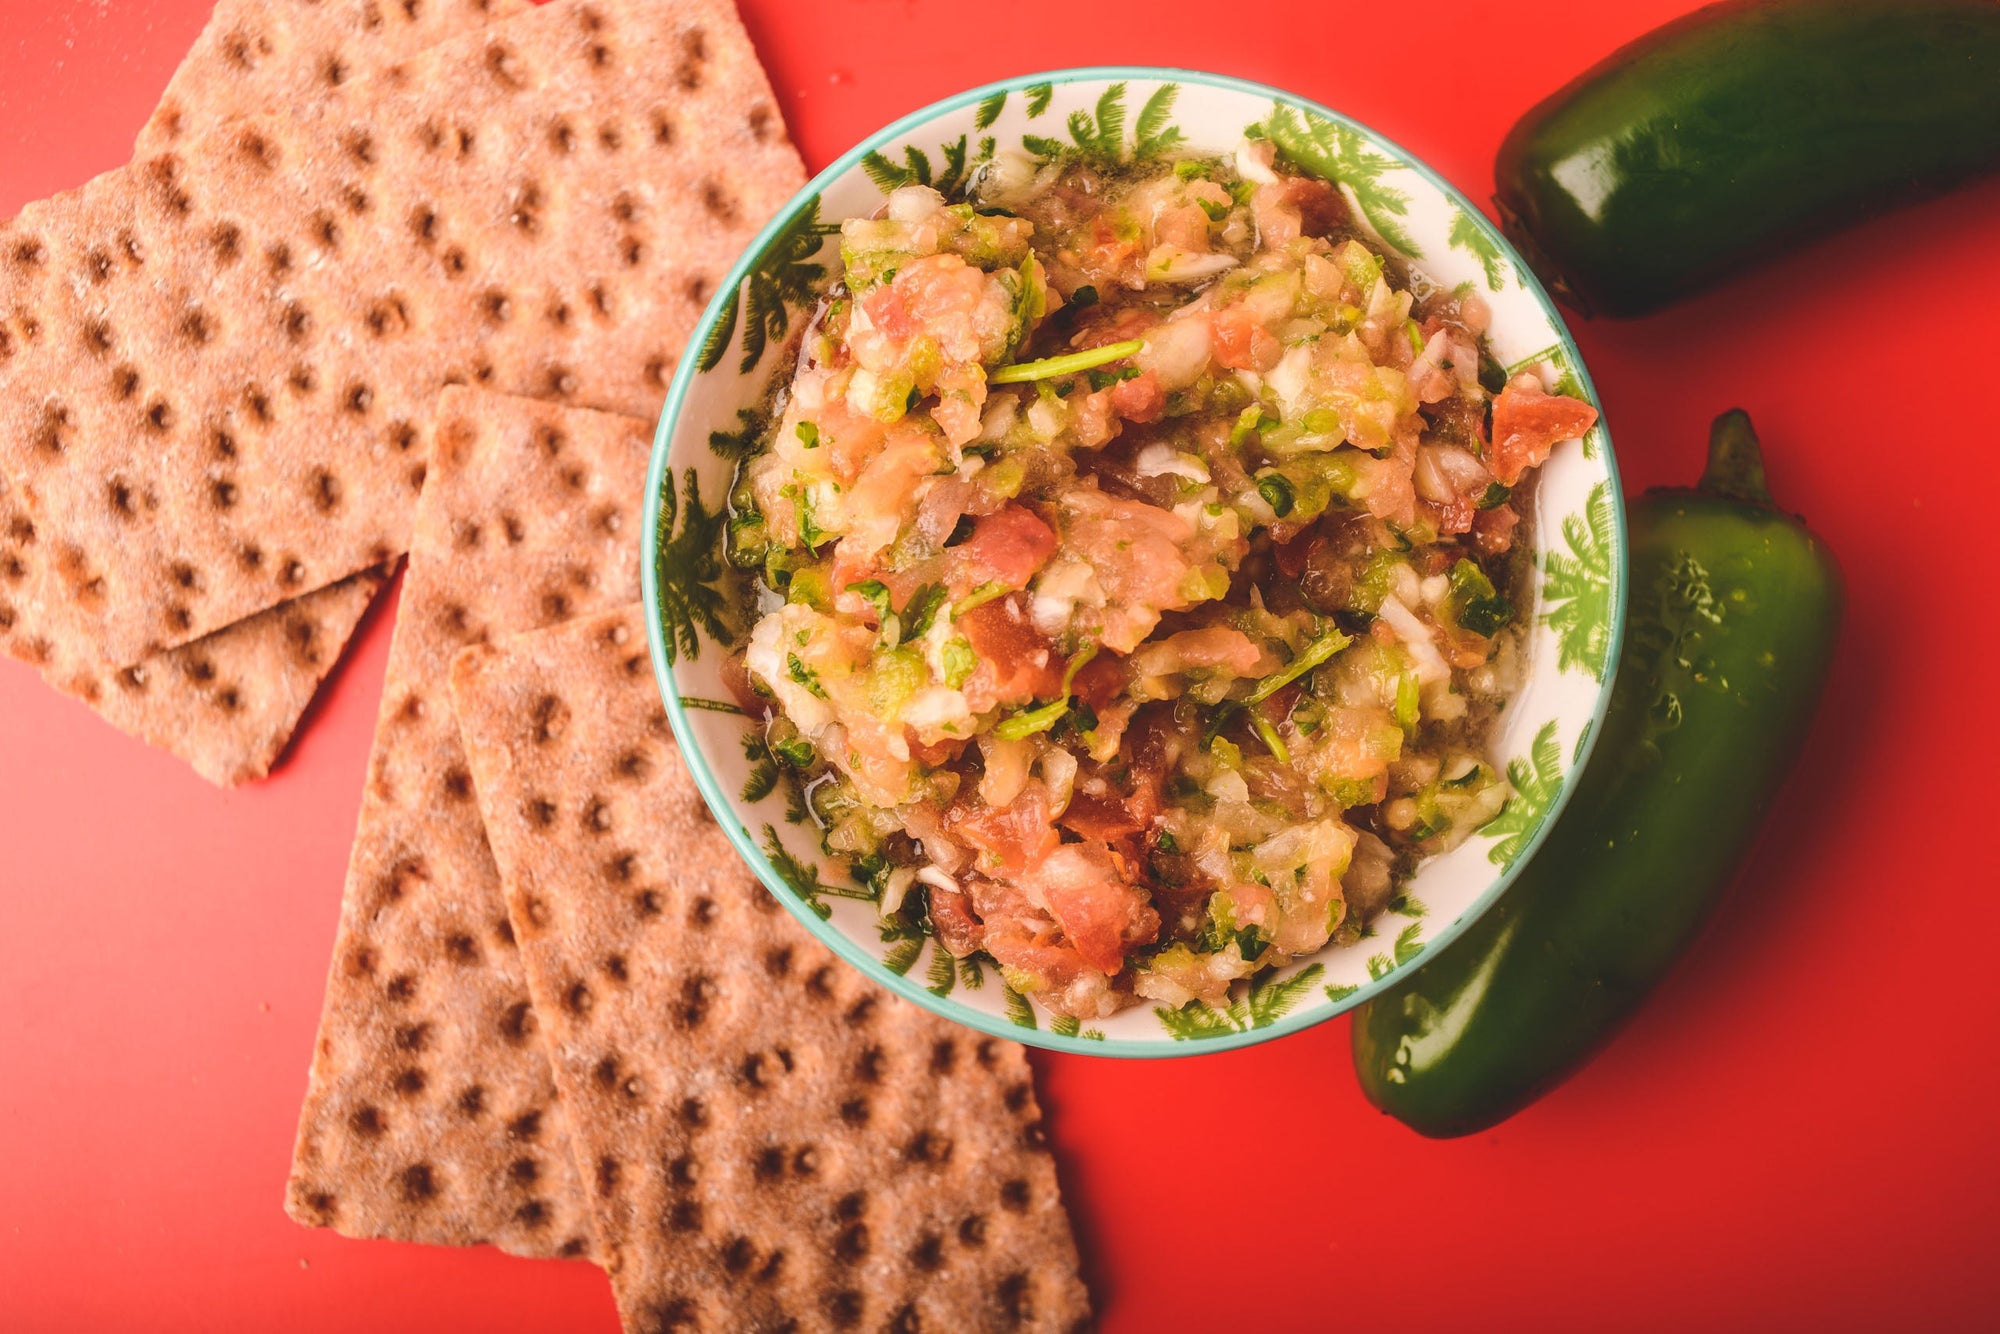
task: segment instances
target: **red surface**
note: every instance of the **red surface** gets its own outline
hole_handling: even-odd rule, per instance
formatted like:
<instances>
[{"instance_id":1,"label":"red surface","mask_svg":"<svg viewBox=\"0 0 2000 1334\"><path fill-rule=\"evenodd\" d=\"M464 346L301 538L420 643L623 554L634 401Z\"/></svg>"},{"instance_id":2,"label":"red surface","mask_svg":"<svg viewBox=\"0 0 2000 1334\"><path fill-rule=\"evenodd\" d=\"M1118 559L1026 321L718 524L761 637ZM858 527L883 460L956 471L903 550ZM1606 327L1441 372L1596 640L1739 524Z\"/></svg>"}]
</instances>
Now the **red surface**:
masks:
<instances>
[{"instance_id":1,"label":"red surface","mask_svg":"<svg viewBox=\"0 0 2000 1334\"><path fill-rule=\"evenodd\" d=\"M1037 1056L1045 1099L1106 1330L1719 1329L1992 1328L2000 1318L2000 1153L1992 1129L2000 1095L2000 988L1982 954L2000 934L2000 876L1986 809L1995 792L1994 655L1992 315L2000 296L2000 185L1989 184L1812 249L1706 300L1644 323L1579 328L1631 487L1693 479L1711 414L1740 402L1763 428L1779 497L1807 514L1847 564L1853 611L1821 727L1727 912L1634 1027L1580 1077L1514 1122L1467 1142L1429 1144L1370 1110L1350 1077L1345 1021L1245 1053L1152 1064ZM613 1330L606 1281L589 1267L344 1239L294 1227L279 1207L390 627L378 614L278 777L227 795L45 691L27 669L0 665L0 1330ZM892 116L979 81L1056 65L1119 62L1199 65L1287 85L1379 126L1480 198L1503 130L1527 105L1616 44L1690 6L1683 0L1262 4L1246 10L1165 3L1010 3L996 20L940 2L749 0L747 14L803 152L816 167ZM206 0L0 0L0 213L115 165L205 15Z\"/></svg>"}]
</instances>

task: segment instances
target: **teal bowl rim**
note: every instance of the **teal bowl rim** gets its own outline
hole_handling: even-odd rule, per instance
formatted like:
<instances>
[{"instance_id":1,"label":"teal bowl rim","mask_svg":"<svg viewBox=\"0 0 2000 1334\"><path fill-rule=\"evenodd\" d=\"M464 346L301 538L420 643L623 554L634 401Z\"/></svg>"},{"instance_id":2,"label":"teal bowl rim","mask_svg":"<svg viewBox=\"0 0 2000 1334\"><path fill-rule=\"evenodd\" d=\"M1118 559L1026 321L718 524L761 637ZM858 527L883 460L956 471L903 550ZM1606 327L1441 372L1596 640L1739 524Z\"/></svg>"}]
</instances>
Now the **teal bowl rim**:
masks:
<instances>
[{"instance_id":1,"label":"teal bowl rim","mask_svg":"<svg viewBox=\"0 0 2000 1334\"><path fill-rule=\"evenodd\" d=\"M1491 909L1532 859L1560 818L1594 750L1621 660L1628 590L1629 535L1615 452L1602 414L1599 422L1612 498L1616 558L1612 564L1611 633L1596 703L1563 787L1515 860L1455 920L1426 942L1425 959L1370 982L1337 1003L1295 1012L1263 1028L1193 1042L1173 1040L1088 1039L1021 1027L940 996L883 966L879 960L800 901L747 832L697 744L665 653L658 601L659 504L674 428L697 370L695 357L686 356L677 368L655 432L644 500L642 591L651 664L678 742L699 790L738 853L764 884L821 943L879 985L906 1000L990 1036L1066 1053L1144 1059L1200 1056L1235 1050L1287 1036L1343 1014L1411 975ZM1374 130L1311 99L1255 81L1174 67L1089 66L1017 76L981 85L904 115L862 140L811 179L757 235L723 279L687 343L701 348L757 261L785 227L832 183L857 168L866 154L948 112L971 106L996 93L1020 91L1035 85L1115 80L1204 84L1285 103L1346 125L1386 149L1464 210L1501 249L1549 319L1591 402L1599 401L1594 384L1562 316L1526 263L1482 211L1422 159Z\"/></svg>"}]
</instances>

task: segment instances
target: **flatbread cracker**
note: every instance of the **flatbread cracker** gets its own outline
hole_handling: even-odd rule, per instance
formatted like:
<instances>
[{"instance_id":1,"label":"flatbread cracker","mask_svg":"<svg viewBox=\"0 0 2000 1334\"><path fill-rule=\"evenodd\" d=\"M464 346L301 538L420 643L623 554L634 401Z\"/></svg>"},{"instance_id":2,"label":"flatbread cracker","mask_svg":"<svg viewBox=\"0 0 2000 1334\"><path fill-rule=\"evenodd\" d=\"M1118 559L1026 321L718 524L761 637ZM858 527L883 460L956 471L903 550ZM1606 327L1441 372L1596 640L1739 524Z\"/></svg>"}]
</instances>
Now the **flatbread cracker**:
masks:
<instances>
[{"instance_id":1,"label":"flatbread cracker","mask_svg":"<svg viewBox=\"0 0 2000 1334\"><path fill-rule=\"evenodd\" d=\"M37 668L49 684L86 704L116 728L186 760L202 777L225 788L263 778L285 749L320 682L339 659L351 635L387 577L386 570L368 570L195 641L119 668L42 633L31 618L47 571L40 558L34 525L11 501L4 479L0 479L0 652Z\"/></svg>"},{"instance_id":2,"label":"flatbread cracker","mask_svg":"<svg viewBox=\"0 0 2000 1334\"><path fill-rule=\"evenodd\" d=\"M449 389L441 398L436 451L420 502L286 1202L295 1219L353 1235L453 1244L487 1241L524 1256L583 1254L590 1227L544 1054L445 687L451 656L467 645L622 603L638 595L640 514L651 422L464 389Z\"/></svg>"},{"instance_id":3,"label":"flatbread cracker","mask_svg":"<svg viewBox=\"0 0 2000 1334\"><path fill-rule=\"evenodd\" d=\"M139 133L136 154L146 157L192 139L241 114L305 103L439 42L527 10L529 0L219 0L208 23L173 76L157 109Z\"/></svg>"},{"instance_id":4,"label":"flatbread cracker","mask_svg":"<svg viewBox=\"0 0 2000 1334\"><path fill-rule=\"evenodd\" d=\"M640 609L634 607L462 652L452 668L453 697L521 951L626 1330L864 1329L905 1331L1072 1330L1088 1324L1089 1307L1023 1049L946 1022L877 988L816 943L747 871L716 825L677 752L650 670Z\"/></svg>"},{"instance_id":5,"label":"flatbread cracker","mask_svg":"<svg viewBox=\"0 0 2000 1334\"><path fill-rule=\"evenodd\" d=\"M804 178L751 47L728 0L563 0L438 46L291 115L246 116L178 150L132 164L0 224L0 468L18 484L54 555L64 597L35 610L46 630L128 663L390 558L405 548L441 385L461 383L652 416L689 331L730 261Z\"/></svg>"}]
</instances>

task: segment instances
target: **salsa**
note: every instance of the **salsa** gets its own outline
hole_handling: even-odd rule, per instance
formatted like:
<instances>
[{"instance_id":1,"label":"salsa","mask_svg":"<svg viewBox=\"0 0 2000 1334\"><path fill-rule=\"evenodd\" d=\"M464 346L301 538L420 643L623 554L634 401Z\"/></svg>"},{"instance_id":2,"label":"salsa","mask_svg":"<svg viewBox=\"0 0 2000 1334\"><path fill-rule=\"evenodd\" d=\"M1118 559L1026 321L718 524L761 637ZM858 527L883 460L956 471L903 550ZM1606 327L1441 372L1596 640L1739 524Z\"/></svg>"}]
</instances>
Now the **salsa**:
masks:
<instances>
[{"instance_id":1,"label":"salsa","mask_svg":"<svg viewBox=\"0 0 2000 1334\"><path fill-rule=\"evenodd\" d=\"M1116 169L1081 158L990 174L957 203L922 185L895 190L880 216L843 222L840 270L802 338L761 447L741 466L731 497L730 556L758 585L742 665L771 746L801 785L829 852L846 858L891 923L932 934L954 956L988 955L1011 986L1061 1015L1098 1018L1137 1001L1221 1003L1233 981L1359 935L1418 861L1451 847L1498 812L1510 792L1483 745L1493 713L1519 685L1520 500L1554 445L1588 431L1596 412L1524 375L1508 381L1484 352L1488 309L1470 289L1445 290L1371 241L1333 186L1275 163L1268 143L1245 143L1232 158L1189 157Z\"/></svg>"}]
</instances>

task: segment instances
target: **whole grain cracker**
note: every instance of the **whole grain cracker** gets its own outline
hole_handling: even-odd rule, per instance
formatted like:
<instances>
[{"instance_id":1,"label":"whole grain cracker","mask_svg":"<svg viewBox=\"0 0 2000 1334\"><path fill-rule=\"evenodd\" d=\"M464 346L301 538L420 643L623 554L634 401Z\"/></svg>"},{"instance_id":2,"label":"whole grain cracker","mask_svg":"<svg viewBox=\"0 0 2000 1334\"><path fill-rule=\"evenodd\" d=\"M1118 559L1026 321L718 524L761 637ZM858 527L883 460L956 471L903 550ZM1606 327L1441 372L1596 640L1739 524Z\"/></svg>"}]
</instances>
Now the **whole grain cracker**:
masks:
<instances>
[{"instance_id":1,"label":"whole grain cracker","mask_svg":"<svg viewBox=\"0 0 2000 1334\"><path fill-rule=\"evenodd\" d=\"M264 777L288 744L318 684L333 665L388 574L385 570L365 571L211 633L204 638L125 666L101 661L90 644L55 638L31 622L32 610L49 598L42 581L54 577L36 549L32 519L11 501L4 475L0 477L0 651L37 668L51 685L85 704L122 731L184 759L203 777L225 788ZM399 0L384 7L373 0L220 0L203 33L174 75L160 106L141 132L137 152L146 155L249 111L300 105L428 45L526 10L525 0Z\"/></svg>"},{"instance_id":2,"label":"whole grain cracker","mask_svg":"<svg viewBox=\"0 0 2000 1334\"><path fill-rule=\"evenodd\" d=\"M729 262L804 177L747 38L728 0L560 1L430 49L289 116L245 116L176 151L138 162L0 224L0 467L19 484L54 556L64 596L37 609L37 622L122 662L191 639L401 552L429 446L435 390L457 382L650 416L657 408L688 331Z\"/></svg>"},{"instance_id":3,"label":"whole grain cracker","mask_svg":"<svg viewBox=\"0 0 2000 1334\"><path fill-rule=\"evenodd\" d=\"M639 521L651 424L640 419L455 388L441 396L436 450L419 505L312 1068L292 1166L286 1206L295 1218L352 1235L459 1244L483 1241L526 1255L582 1254L590 1227L551 1078L446 691L450 657L469 644L628 601L639 587Z\"/></svg>"},{"instance_id":4,"label":"whole grain cracker","mask_svg":"<svg viewBox=\"0 0 2000 1334\"><path fill-rule=\"evenodd\" d=\"M641 610L633 607L461 652L452 670L453 699L546 1042L626 1330L1072 1330L1089 1322L1088 1302L1023 1049L953 1025L878 989L821 947L748 872L710 815L675 746L649 667Z\"/></svg>"},{"instance_id":5,"label":"whole grain cracker","mask_svg":"<svg viewBox=\"0 0 2000 1334\"><path fill-rule=\"evenodd\" d=\"M528 0L218 0L210 20L173 76L157 109L140 132L135 151L144 157L196 137L241 114L309 102L429 46L524 11Z\"/></svg>"},{"instance_id":6,"label":"whole grain cracker","mask_svg":"<svg viewBox=\"0 0 2000 1334\"><path fill-rule=\"evenodd\" d=\"M42 633L31 618L48 571L41 561L32 520L12 503L5 479L0 479L0 652L37 668L49 684L84 703L118 729L182 758L207 780L226 787L263 778L285 749L320 681L332 668L388 574L382 570L367 571L278 606L193 642L120 668Z\"/></svg>"}]
</instances>

